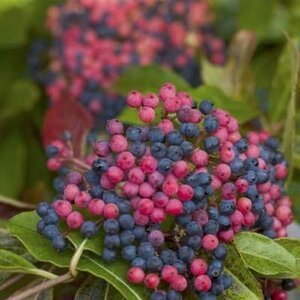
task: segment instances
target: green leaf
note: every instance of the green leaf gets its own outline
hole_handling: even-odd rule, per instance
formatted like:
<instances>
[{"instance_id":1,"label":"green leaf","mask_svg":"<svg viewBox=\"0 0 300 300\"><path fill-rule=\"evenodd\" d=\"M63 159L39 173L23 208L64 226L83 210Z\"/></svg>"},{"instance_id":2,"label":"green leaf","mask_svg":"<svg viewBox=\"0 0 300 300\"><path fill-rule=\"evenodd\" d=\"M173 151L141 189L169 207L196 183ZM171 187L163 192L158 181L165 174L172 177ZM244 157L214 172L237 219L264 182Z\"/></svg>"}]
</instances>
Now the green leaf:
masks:
<instances>
[{"instance_id":1,"label":"green leaf","mask_svg":"<svg viewBox=\"0 0 300 300\"><path fill-rule=\"evenodd\" d=\"M112 88L113 91L118 93L124 95L133 90L137 90L143 93L152 92L158 92L161 86L166 82L171 82L177 87L178 91L184 90L188 90L190 87L188 83L181 77L171 70L166 68L160 67L156 65L150 65L152 66L140 67L137 66L128 68L117 81Z\"/></svg>"},{"instance_id":2,"label":"green leaf","mask_svg":"<svg viewBox=\"0 0 300 300\"><path fill-rule=\"evenodd\" d=\"M22 257L10 251L2 249L0 249L0 271L4 272L13 273L24 273L42 276L46 278L53 279L56 277L55 275L43 270L40 270L33 265Z\"/></svg>"},{"instance_id":3,"label":"green leaf","mask_svg":"<svg viewBox=\"0 0 300 300\"><path fill-rule=\"evenodd\" d=\"M100 279L90 276L89 276L81 285L77 292L74 300L84 300L97 299L106 300L110 299L119 300L125 300L113 287L104 281Z\"/></svg>"},{"instance_id":4,"label":"green leaf","mask_svg":"<svg viewBox=\"0 0 300 300\"><path fill-rule=\"evenodd\" d=\"M284 126L283 138L282 149L284 153L286 158L290 163L290 170L289 175L288 182L290 182L293 173L294 161L294 151L296 143L296 101L298 100L299 96L300 61L299 55L295 41L290 41L291 46L293 49L293 67L291 93L289 102L287 108L286 116Z\"/></svg>"},{"instance_id":5,"label":"green leaf","mask_svg":"<svg viewBox=\"0 0 300 300\"><path fill-rule=\"evenodd\" d=\"M296 261L294 257L286 250L271 239L259 234L251 232L242 232L237 235L235 239L235 244L238 250L243 257L248 267L258 273L266 277L283 278L296 278Z\"/></svg>"},{"instance_id":6,"label":"green leaf","mask_svg":"<svg viewBox=\"0 0 300 300\"><path fill-rule=\"evenodd\" d=\"M27 40L27 31L29 22L26 14L22 8L18 7L13 7L0 12L0 48L10 48L24 45Z\"/></svg>"},{"instance_id":7,"label":"green leaf","mask_svg":"<svg viewBox=\"0 0 300 300\"><path fill-rule=\"evenodd\" d=\"M279 238L281 239L277 239L274 241L284 248L295 257L296 261L296 265L297 277L300 278L300 241L299 239L287 238Z\"/></svg>"},{"instance_id":8,"label":"green leaf","mask_svg":"<svg viewBox=\"0 0 300 300\"><path fill-rule=\"evenodd\" d=\"M24 135L20 128L11 124L11 126L6 126L3 136L0 136L0 167L0 190L3 195L14 198L18 197L22 189L24 182L24 170L26 163L26 143Z\"/></svg>"},{"instance_id":9,"label":"green leaf","mask_svg":"<svg viewBox=\"0 0 300 300\"><path fill-rule=\"evenodd\" d=\"M203 80L206 85L210 85L220 87L222 80L224 77L224 67L219 66L211 63L205 59L202 59L201 62L202 71L201 72Z\"/></svg>"},{"instance_id":10,"label":"green leaf","mask_svg":"<svg viewBox=\"0 0 300 300\"><path fill-rule=\"evenodd\" d=\"M226 273L232 276L233 280L233 284L224 294L225 299L238 300L257 300L264 299L263 293L260 285L253 275L248 269L244 260L234 245L227 245L229 251L225 261Z\"/></svg>"},{"instance_id":11,"label":"green leaf","mask_svg":"<svg viewBox=\"0 0 300 300\"><path fill-rule=\"evenodd\" d=\"M25 212L13 217L8 224L8 227L12 235L19 239L26 248L37 260L42 261L49 262L59 267L67 268L74 253L70 248L58 255L56 251L52 248L51 243L35 231L36 224L39 219L35 212ZM148 299L145 290L141 287L134 287L127 282L126 276L128 268L128 264L123 261L115 262L111 264L105 264L101 259L99 254L84 252L78 264L77 270L89 273L108 282L122 294L128 300L144 300ZM83 239L75 238L72 239L77 247L82 243Z\"/></svg>"},{"instance_id":12,"label":"green leaf","mask_svg":"<svg viewBox=\"0 0 300 300\"><path fill-rule=\"evenodd\" d=\"M294 51L290 43L284 47L280 56L277 64L277 68L272 80L270 89L269 94L269 108L270 106L269 114L269 118L272 123L275 123L283 120L285 115L288 104L291 94L293 68L294 68L293 64L295 63L294 58Z\"/></svg>"},{"instance_id":13,"label":"green leaf","mask_svg":"<svg viewBox=\"0 0 300 300\"><path fill-rule=\"evenodd\" d=\"M134 124L138 125L142 124L142 123L138 116L138 112L136 109L126 106L122 111L118 117L118 121L119 120L125 123Z\"/></svg>"},{"instance_id":14,"label":"green leaf","mask_svg":"<svg viewBox=\"0 0 300 300\"><path fill-rule=\"evenodd\" d=\"M238 10L237 21L239 29L247 29L255 32L259 38L267 37L266 36L271 27L274 14L276 7L276 0L263 0L265 1L257 0L238 0Z\"/></svg>"},{"instance_id":15,"label":"green leaf","mask_svg":"<svg viewBox=\"0 0 300 300\"><path fill-rule=\"evenodd\" d=\"M198 103L207 98L211 99L215 106L227 111L235 117L242 124L247 122L259 115L258 109L250 104L245 105L241 105L239 102L234 100L230 97L224 94L224 92L219 88L214 86L204 85L196 89L193 89L188 91L190 95L194 98L194 100Z\"/></svg>"},{"instance_id":16,"label":"green leaf","mask_svg":"<svg viewBox=\"0 0 300 300\"><path fill-rule=\"evenodd\" d=\"M37 87L32 81L23 79L15 82L11 88L7 97L2 100L0 107L0 118L4 119L7 118L12 117L20 113L26 112L31 110L37 102L40 96L39 91Z\"/></svg>"}]
</instances>

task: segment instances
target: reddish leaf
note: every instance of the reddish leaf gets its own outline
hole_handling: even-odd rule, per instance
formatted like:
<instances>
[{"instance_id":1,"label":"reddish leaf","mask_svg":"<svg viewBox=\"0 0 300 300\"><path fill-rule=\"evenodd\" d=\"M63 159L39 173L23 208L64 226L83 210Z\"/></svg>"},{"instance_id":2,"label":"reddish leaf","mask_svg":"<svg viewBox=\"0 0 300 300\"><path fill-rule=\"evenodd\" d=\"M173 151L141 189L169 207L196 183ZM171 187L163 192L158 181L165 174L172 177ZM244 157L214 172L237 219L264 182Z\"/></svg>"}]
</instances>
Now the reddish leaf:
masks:
<instances>
[{"instance_id":1,"label":"reddish leaf","mask_svg":"<svg viewBox=\"0 0 300 300\"><path fill-rule=\"evenodd\" d=\"M80 105L64 95L63 99L52 105L48 110L45 116L43 131L43 142L45 146L50 144L53 140L58 139L62 139L64 131L68 131L72 134L72 139L71 141L74 148L74 154L76 157L80 156L83 143L85 142L86 135L92 127L93 121L92 115Z\"/></svg>"}]
</instances>

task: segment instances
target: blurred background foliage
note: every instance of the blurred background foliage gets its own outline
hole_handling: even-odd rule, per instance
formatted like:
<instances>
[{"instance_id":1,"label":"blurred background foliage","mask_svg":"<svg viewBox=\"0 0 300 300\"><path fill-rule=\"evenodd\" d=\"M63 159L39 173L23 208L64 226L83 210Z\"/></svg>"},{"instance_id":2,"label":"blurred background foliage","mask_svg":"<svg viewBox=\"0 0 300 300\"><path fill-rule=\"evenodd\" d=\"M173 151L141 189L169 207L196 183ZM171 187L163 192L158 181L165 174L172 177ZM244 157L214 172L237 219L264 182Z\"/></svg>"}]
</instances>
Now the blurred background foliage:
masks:
<instances>
[{"instance_id":1,"label":"blurred background foliage","mask_svg":"<svg viewBox=\"0 0 300 300\"><path fill-rule=\"evenodd\" d=\"M196 100L209 97L221 107L230 111L241 123L245 129L255 128L258 116L265 129L282 139L282 148L290 161L291 167L294 171L289 182L289 189L295 202L294 208L296 219L300 220L300 121L299 98L299 68L300 0L211 0L215 16L215 29L218 35L225 40L229 48L229 56L227 64L223 67L214 66L201 57L203 85L193 89L179 76L168 70L162 70L160 78L156 75L158 71L157 66L143 68L135 67L126 71L113 87L114 91L125 94L131 89L138 88L143 91L156 90L164 81L172 81L181 88L190 92ZM35 203L52 196L51 179L52 175L46 170L46 160L41 142L41 132L43 117L48 105L48 101L43 92L29 77L27 69L27 57L31 42L37 38L48 38L45 28L47 7L60 2L56 0L0 0L0 200L5 203L16 199L28 203ZM121 114L121 119L134 121L130 109L125 109ZM12 211L4 205L0 215L7 218Z\"/></svg>"}]
</instances>

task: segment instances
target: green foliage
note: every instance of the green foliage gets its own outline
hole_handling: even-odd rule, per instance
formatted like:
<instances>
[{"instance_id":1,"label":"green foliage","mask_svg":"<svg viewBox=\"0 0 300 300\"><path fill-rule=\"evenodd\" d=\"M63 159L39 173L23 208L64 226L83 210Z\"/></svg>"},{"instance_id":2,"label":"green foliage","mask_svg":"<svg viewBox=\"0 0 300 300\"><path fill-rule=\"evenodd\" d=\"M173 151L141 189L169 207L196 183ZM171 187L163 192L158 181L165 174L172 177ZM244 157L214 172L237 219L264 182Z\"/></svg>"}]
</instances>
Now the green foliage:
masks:
<instances>
[{"instance_id":1,"label":"green foliage","mask_svg":"<svg viewBox=\"0 0 300 300\"><path fill-rule=\"evenodd\" d=\"M136 66L128 68L123 74L116 82L111 89L115 92L125 95L130 91L138 89L141 93L154 92L158 92L161 86L166 82L170 81L176 86L179 91L189 89L189 85L182 77L178 75L172 70L154 65L151 66L141 67Z\"/></svg>"},{"instance_id":2,"label":"green foliage","mask_svg":"<svg viewBox=\"0 0 300 300\"><path fill-rule=\"evenodd\" d=\"M242 232L237 235L235 239L235 244L238 250L243 257L248 267L258 273L266 277L279 278L293 278L297 277L296 266L296 261L293 255L289 253L286 249L275 242L271 239L259 234L251 232Z\"/></svg>"},{"instance_id":3,"label":"green foliage","mask_svg":"<svg viewBox=\"0 0 300 300\"><path fill-rule=\"evenodd\" d=\"M234 245L228 246L229 253L225 260L225 264L226 268L225 271L232 276L233 280L233 284L230 289L227 290L224 295L225 299L248 300L256 300L263 299L263 294L261 288L259 284L253 275L249 270L246 265L245 261Z\"/></svg>"}]
</instances>

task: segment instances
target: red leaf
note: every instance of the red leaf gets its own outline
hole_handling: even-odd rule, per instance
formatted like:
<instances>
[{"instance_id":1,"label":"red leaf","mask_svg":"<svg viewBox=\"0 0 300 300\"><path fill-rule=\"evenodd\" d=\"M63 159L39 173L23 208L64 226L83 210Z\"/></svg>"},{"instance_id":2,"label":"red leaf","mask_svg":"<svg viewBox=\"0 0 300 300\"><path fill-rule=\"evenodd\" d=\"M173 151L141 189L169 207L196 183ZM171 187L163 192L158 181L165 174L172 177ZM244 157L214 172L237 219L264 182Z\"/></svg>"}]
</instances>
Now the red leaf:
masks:
<instances>
[{"instance_id":1,"label":"red leaf","mask_svg":"<svg viewBox=\"0 0 300 300\"><path fill-rule=\"evenodd\" d=\"M78 158L81 154L82 145L85 143L86 135L92 127L93 123L93 119L91 114L79 104L76 102L71 100L71 97L64 95L63 99L54 104L50 107L46 113L44 121L43 132L43 142L45 146L49 145L53 140L59 139L61 140L65 131L71 132L72 137L71 141L74 149L74 155Z\"/></svg>"}]
</instances>

